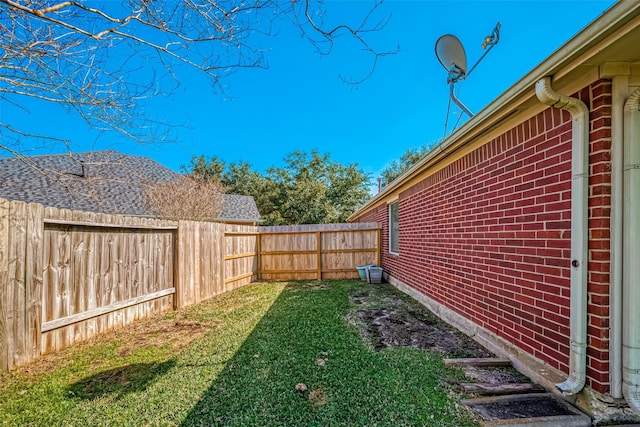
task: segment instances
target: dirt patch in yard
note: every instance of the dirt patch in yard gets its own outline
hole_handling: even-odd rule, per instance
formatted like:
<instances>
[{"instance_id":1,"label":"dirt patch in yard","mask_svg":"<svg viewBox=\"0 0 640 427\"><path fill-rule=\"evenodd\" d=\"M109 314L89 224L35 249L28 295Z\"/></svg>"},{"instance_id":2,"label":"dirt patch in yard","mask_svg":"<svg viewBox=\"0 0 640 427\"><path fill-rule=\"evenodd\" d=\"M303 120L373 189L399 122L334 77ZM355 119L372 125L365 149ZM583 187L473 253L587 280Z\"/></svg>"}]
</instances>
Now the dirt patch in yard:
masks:
<instances>
[{"instance_id":1,"label":"dirt patch in yard","mask_svg":"<svg viewBox=\"0 0 640 427\"><path fill-rule=\"evenodd\" d=\"M376 350L393 347L408 347L432 350L441 353L450 353L450 349L459 348L459 340L452 332L438 328L415 312L400 313L396 311L382 308L373 310L357 310L356 315L362 321L364 334Z\"/></svg>"},{"instance_id":2,"label":"dirt patch in yard","mask_svg":"<svg viewBox=\"0 0 640 427\"><path fill-rule=\"evenodd\" d=\"M395 348L408 347L433 351L449 357L492 357L492 354L469 337L448 325L419 304L394 293L383 295L379 284L367 289L360 290L351 296L351 302L357 307L352 315L358 325L362 335L374 349Z\"/></svg>"},{"instance_id":3,"label":"dirt patch in yard","mask_svg":"<svg viewBox=\"0 0 640 427\"><path fill-rule=\"evenodd\" d=\"M350 318L351 322L356 324L363 338L367 342L377 351L388 348L413 348L436 352L446 358L492 358L496 356L469 337L443 321L418 302L394 289L389 285L365 285L349 297L353 306ZM452 378L452 383L468 382L495 385L514 383L529 383L530 379L510 366L465 366L461 368L464 378ZM459 391L464 392L461 386Z\"/></svg>"},{"instance_id":4,"label":"dirt patch in yard","mask_svg":"<svg viewBox=\"0 0 640 427\"><path fill-rule=\"evenodd\" d=\"M35 377L40 374L49 372L55 369L60 369L72 362L74 352L81 351L84 346L117 343L114 350L116 356L125 357L141 349L158 348L169 346L176 350L186 347L194 340L203 336L218 323L214 321L206 323L190 320L185 314L177 312L175 316L168 315L158 316L140 320L124 327L99 335L60 351L47 354L26 365L16 368L13 372L26 374ZM94 367L100 366L107 362L105 358L97 357L90 363Z\"/></svg>"},{"instance_id":5,"label":"dirt patch in yard","mask_svg":"<svg viewBox=\"0 0 640 427\"><path fill-rule=\"evenodd\" d=\"M184 348L194 340L204 335L207 331L211 329L211 325L205 324L200 322L188 320L179 313L175 320L166 319L162 320L157 318L152 321L146 320L129 325L127 327L115 332L118 339L121 343L118 353L119 356L125 356L140 348L161 347L169 344L175 350Z\"/></svg>"},{"instance_id":6,"label":"dirt patch in yard","mask_svg":"<svg viewBox=\"0 0 640 427\"><path fill-rule=\"evenodd\" d=\"M311 281L300 285L300 288L304 289L317 290L326 290L330 289L330 284L326 282L316 281Z\"/></svg>"}]
</instances>

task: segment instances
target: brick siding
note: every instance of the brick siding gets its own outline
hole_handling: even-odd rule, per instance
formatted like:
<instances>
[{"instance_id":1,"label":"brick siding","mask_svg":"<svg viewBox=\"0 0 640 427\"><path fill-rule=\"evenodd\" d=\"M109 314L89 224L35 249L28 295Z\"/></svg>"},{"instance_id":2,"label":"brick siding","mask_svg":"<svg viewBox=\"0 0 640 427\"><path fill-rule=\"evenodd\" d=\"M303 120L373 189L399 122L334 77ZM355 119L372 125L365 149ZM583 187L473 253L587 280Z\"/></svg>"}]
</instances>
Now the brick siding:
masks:
<instances>
[{"instance_id":1,"label":"brick siding","mask_svg":"<svg viewBox=\"0 0 640 427\"><path fill-rule=\"evenodd\" d=\"M587 355L588 359L587 368L588 384L598 391L604 392L609 391L609 311L610 279L610 220L611 198L611 110L612 97L610 81L601 81L584 91L584 97L589 96L591 100L591 118L589 161L589 238L588 291L588 330L589 338Z\"/></svg>"},{"instance_id":2,"label":"brick siding","mask_svg":"<svg viewBox=\"0 0 640 427\"><path fill-rule=\"evenodd\" d=\"M568 372L569 338L571 191L571 118L568 112L549 108L423 180L399 196L399 257L388 253L388 210L385 204L362 215L359 221L375 221L383 224L383 267L394 277L501 337L560 371ZM589 244L588 385L600 392L608 391L609 220L610 208L610 145L611 85L609 81L600 81L577 93L590 109Z\"/></svg>"}]
</instances>

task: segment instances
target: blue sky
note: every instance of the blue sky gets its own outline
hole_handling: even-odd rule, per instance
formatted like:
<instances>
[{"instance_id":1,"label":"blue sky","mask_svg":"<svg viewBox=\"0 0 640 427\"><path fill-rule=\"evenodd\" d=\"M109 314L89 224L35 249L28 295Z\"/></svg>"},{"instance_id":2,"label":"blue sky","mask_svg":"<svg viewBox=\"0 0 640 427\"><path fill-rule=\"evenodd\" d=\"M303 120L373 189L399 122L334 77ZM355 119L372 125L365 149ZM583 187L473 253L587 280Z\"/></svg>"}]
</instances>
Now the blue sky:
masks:
<instances>
[{"instance_id":1,"label":"blue sky","mask_svg":"<svg viewBox=\"0 0 640 427\"><path fill-rule=\"evenodd\" d=\"M339 75L357 78L367 73L370 58L345 37L341 38L330 56L318 55L310 44L300 37L298 31L283 22L277 36L266 41L268 69L241 70L223 81L231 97L226 98L212 92L206 78L196 72L181 70L181 86L168 98L155 98L145 104L146 113L184 126L177 128L177 142L169 144L140 145L116 136L99 134L86 129L81 119L55 106L40 103L26 106L28 112L1 105L2 120L38 132L47 132L73 140L72 150L115 149L126 153L147 156L175 170L188 163L193 155L217 156L228 162L247 161L258 171L282 164L283 156L295 150L328 152L334 160L345 164L356 162L375 179L378 172L391 160L398 158L408 148L419 146L442 139L448 98L447 74L434 55L434 45L439 36L448 33L456 34L465 46L470 66L482 54L481 43L499 20L502 24L500 42L459 88L458 96L472 112L477 113L613 4L611 0L501 1L466 1L386 0L376 16L392 16L384 30L369 36L371 43L380 50L400 49L398 54L381 58L372 77L358 86L346 85ZM339 0L325 3L332 21L354 22L369 9L371 2ZM59 148L41 147L42 142L23 140L23 150L29 154L60 152ZM450 124L456 121L455 114L450 117Z\"/></svg>"}]
</instances>

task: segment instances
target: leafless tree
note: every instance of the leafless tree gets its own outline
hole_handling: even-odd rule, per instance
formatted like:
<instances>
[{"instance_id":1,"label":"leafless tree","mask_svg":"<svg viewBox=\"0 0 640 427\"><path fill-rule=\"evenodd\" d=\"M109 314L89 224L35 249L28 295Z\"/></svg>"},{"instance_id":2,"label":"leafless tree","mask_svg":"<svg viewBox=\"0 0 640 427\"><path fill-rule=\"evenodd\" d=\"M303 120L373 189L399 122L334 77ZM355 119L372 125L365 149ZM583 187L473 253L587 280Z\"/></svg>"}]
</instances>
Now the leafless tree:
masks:
<instances>
[{"instance_id":1,"label":"leafless tree","mask_svg":"<svg viewBox=\"0 0 640 427\"><path fill-rule=\"evenodd\" d=\"M200 178L194 175L177 176L176 179L147 186L144 190L146 204L156 217L164 219L177 220L212 221L219 218L222 210L222 203L224 195L224 188L217 182Z\"/></svg>"},{"instance_id":2,"label":"leafless tree","mask_svg":"<svg viewBox=\"0 0 640 427\"><path fill-rule=\"evenodd\" d=\"M371 56L371 72L375 68L378 58L391 53L376 50L367 40L368 32L382 30L388 18L375 19L380 0L373 0L372 9L353 26L345 23L335 25L326 18L326 7L322 0L138 0L94 2L50 0L0 0L0 101L21 108L26 97L61 105L76 112L94 129L119 132L137 141L146 141L165 138L163 123L154 123L139 108L141 100L173 90L180 83L177 74L182 66L194 68L210 76L214 89L224 92L223 80L229 73L242 68L266 67L264 52L255 37L277 35L276 22L289 21L298 27L305 38L322 54L330 54L338 36L347 35ZM66 140L30 133L28 129L17 128L0 118L0 147L16 156L21 154L16 142L25 137L66 144ZM349 82L357 83L366 78L366 74Z\"/></svg>"}]
</instances>

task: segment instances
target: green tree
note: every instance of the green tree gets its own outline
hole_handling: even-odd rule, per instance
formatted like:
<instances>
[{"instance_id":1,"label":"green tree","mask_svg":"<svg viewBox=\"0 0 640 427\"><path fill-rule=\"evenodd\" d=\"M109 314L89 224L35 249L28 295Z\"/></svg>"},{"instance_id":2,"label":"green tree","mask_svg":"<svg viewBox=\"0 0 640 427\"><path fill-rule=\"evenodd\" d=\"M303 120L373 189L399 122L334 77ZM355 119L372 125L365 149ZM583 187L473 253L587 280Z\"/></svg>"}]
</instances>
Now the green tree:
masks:
<instances>
[{"instance_id":1,"label":"green tree","mask_svg":"<svg viewBox=\"0 0 640 427\"><path fill-rule=\"evenodd\" d=\"M270 217L277 208L276 203L278 190L274 182L264 175L251 169L251 164L247 162L242 161L229 164L229 165L222 177L222 183L227 188L227 192L233 194L249 195L253 197L256 203L258 210L264 219Z\"/></svg>"},{"instance_id":2,"label":"green tree","mask_svg":"<svg viewBox=\"0 0 640 427\"><path fill-rule=\"evenodd\" d=\"M273 224L302 224L344 222L349 215L370 197L368 188L369 184L369 177L365 172L358 168L358 164L343 165L330 159L329 154L319 154L315 149L310 153L297 151L285 156L285 167L271 168L267 171L268 176L276 183L279 193L279 198L277 202L277 212L269 218Z\"/></svg>"},{"instance_id":3,"label":"green tree","mask_svg":"<svg viewBox=\"0 0 640 427\"><path fill-rule=\"evenodd\" d=\"M202 156L193 156L188 166L182 165L181 170L184 174L197 176L197 177L213 181L222 185L226 193L252 196L260 213L263 217L270 216L275 209L275 202L278 192L274 183L267 177L251 169L251 164L247 162L243 161L228 164L224 161L216 156L208 157Z\"/></svg>"},{"instance_id":4,"label":"green tree","mask_svg":"<svg viewBox=\"0 0 640 427\"><path fill-rule=\"evenodd\" d=\"M253 197L266 225L285 225L342 222L370 197L369 188L369 176L359 168L357 163L344 165L332 160L328 154L321 154L314 150L309 153L298 151L291 153L284 158L284 167L270 167L264 174L252 170L250 163L241 161L227 165L215 156L210 158L194 156L189 167L182 167L183 172L219 182L226 187L226 193L248 195Z\"/></svg>"},{"instance_id":5,"label":"green tree","mask_svg":"<svg viewBox=\"0 0 640 427\"><path fill-rule=\"evenodd\" d=\"M224 171L226 166L224 161L215 156L208 158L202 155L200 156L193 156L190 162L189 166L182 165L180 169L183 173L195 175L203 179L216 181L222 183Z\"/></svg>"},{"instance_id":6,"label":"green tree","mask_svg":"<svg viewBox=\"0 0 640 427\"><path fill-rule=\"evenodd\" d=\"M389 162L381 172L380 176L382 179L382 188L388 185L403 173L409 169L432 150L437 145L437 141L432 143L419 147L410 148L405 151L400 158Z\"/></svg>"}]
</instances>

